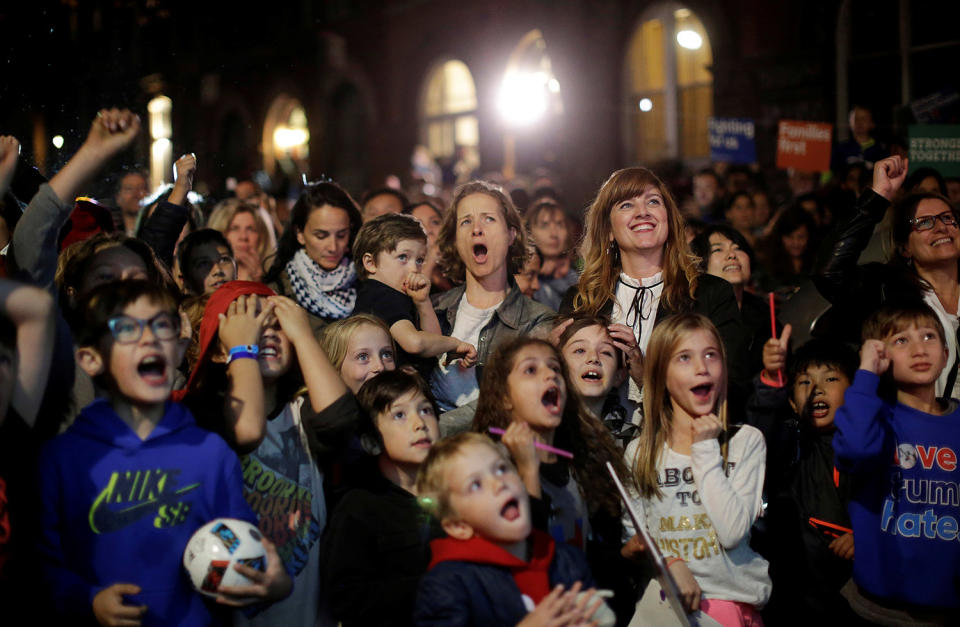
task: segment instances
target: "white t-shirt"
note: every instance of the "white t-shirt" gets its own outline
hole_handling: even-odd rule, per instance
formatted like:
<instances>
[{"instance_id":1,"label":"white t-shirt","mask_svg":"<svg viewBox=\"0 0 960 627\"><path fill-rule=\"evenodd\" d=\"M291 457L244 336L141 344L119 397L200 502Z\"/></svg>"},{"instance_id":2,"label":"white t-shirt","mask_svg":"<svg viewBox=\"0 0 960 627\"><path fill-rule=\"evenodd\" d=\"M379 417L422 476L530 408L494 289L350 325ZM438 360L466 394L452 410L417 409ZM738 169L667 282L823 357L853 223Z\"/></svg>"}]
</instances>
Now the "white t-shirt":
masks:
<instances>
[{"instance_id":1,"label":"white t-shirt","mask_svg":"<svg viewBox=\"0 0 960 627\"><path fill-rule=\"evenodd\" d=\"M479 395L479 389L475 368L461 369L458 362L445 365L438 360L438 367L434 369L431 375L430 385L441 411L449 411L477 399ZM459 303L455 321L451 336L476 346L482 330L492 318L502 301L488 308L480 309L470 305L465 292Z\"/></svg>"},{"instance_id":2,"label":"white t-shirt","mask_svg":"<svg viewBox=\"0 0 960 627\"><path fill-rule=\"evenodd\" d=\"M936 383L936 396L947 396L951 398L960 398L960 372L955 381L953 389L950 394L945 393L947 380L957 355L957 331L960 326L958 316L949 314L945 309L934 291L930 290L924 290L924 301L937 315L944 329L946 342L948 350L948 355L945 367L941 372ZM960 299L958 299L958 312L960 312Z\"/></svg>"},{"instance_id":3,"label":"white t-shirt","mask_svg":"<svg viewBox=\"0 0 960 627\"><path fill-rule=\"evenodd\" d=\"M664 498L632 498L633 503L665 557L675 556L684 559L706 598L744 602L760 608L769 600L772 584L767 572L768 563L749 547L750 529L761 513L766 451L764 437L760 431L750 426L741 426L729 443L725 474L720 445L717 439L694 443L690 456L682 455L665 446L657 465L658 483ZM639 438L628 444L625 456L628 468L635 468ZM636 533L629 515L624 515L625 539Z\"/></svg>"}]
</instances>

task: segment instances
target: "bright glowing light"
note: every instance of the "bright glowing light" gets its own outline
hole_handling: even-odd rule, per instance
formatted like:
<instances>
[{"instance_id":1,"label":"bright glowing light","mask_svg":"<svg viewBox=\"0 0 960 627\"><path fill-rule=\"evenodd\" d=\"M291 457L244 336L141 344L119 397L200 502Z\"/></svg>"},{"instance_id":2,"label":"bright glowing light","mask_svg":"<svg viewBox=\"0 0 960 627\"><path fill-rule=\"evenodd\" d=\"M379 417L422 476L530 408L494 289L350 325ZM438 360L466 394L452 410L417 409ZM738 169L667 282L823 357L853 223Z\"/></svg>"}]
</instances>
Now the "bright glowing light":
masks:
<instances>
[{"instance_id":1,"label":"bright glowing light","mask_svg":"<svg viewBox=\"0 0 960 627\"><path fill-rule=\"evenodd\" d=\"M676 38L679 45L684 48L692 50L700 49L703 43L701 35L692 30L682 30L677 33Z\"/></svg>"},{"instance_id":2,"label":"bright glowing light","mask_svg":"<svg viewBox=\"0 0 960 627\"><path fill-rule=\"evenodd\" d=\"M560 87L558 80L555 78L551 78L547 84L549 90L553 93L559 93Z\"/></svg>"},{"instance_id":3,"label":"bright glowing light","mask_svg":"<svg viewBox=\"0 0 960 627\"><path fill-rule=\"evenodd\" d=\"M152 139L170 138L172 134L171 112L172 108L172 100L166 96L159 96L152 99L148 104L149 120L150 131Z\"/></svg>"},{"instance_id":4,"label":"bright glowing light","mask_svg":"<svg viewBox=\"0 0 960 627\"><path fill-rule=\"evenodd\" d=\"M518 126L529 125L541 118L547 108L547 90L548 78L546 74L542 72L528 73L508 72L504 77L498 99L498 108L505 119L510 123Z\"/></svg>"},{"instance_id":5,"label":"bright glowing light","mask_svg":"<svg viewBox=\"0 0 960 627\"><path fill-rule=\"evenodd\" d=\"M64 139L62 135L55 135L52 139L52 143L58 150L61 149L64 144Z\"/></svg>"},{"instance_id":6,"label":"bright glowing light","mask_svg":"<svg viewBox=\"0 0 960 627\"><path fill-rule=\"evenodd\" d=\"M639 101L639 109L644 112L648 112L652 110L653 106L652 100L648 98L644 98Z\"/></svg>"},{"instance_id":7,"label":"bright glowing light","mask_svg":"<svg viewBox=\"0 0 960 627\"><path fill-rule=\"evenodd\" d=\"M284 126L278 126L274 131L273 137L275 148L283 151L287 151L293 148L304 145L309 141L309 133L306 129L300 128L292 128Z\"/></svg>"}]
</instances>

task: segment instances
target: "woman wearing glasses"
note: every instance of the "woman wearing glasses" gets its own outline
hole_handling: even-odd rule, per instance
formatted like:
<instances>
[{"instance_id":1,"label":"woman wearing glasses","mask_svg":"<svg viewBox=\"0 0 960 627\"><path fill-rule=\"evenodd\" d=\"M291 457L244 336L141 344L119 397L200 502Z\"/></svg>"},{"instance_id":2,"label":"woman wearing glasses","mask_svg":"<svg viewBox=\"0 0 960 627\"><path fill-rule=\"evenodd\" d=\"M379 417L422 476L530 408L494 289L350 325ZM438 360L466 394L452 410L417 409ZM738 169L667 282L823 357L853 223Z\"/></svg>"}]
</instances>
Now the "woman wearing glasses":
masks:
<instances>
[{"instance_id":1,"label":"woman wearing glasses","mask_svg":"<svg viewBox=\"0 0 960 627\"><path fill-rule=\"evenodd\" d=\"M923 301L936 312L944 328L949 350L948 367L943 370L937 384L937 395L943 397L959 397L960 389L957 385L957 338L960 291L958 265L960 261L960 229L957 216L944 196L932 192L912 193L893 205L892 257L886 264L874 263L858 265L858 258L870 239L872 233L902 186L907 173L907 160L895 155L879 162L875 165L872 186L860 196L855 214L839 225L822 250L832 252L822 255L813 279L822 295L833 304L839 315L835 318L837 325L830 331L846 341L858 341L863 320L885 302Z\"/></svg>"}]
</instances>

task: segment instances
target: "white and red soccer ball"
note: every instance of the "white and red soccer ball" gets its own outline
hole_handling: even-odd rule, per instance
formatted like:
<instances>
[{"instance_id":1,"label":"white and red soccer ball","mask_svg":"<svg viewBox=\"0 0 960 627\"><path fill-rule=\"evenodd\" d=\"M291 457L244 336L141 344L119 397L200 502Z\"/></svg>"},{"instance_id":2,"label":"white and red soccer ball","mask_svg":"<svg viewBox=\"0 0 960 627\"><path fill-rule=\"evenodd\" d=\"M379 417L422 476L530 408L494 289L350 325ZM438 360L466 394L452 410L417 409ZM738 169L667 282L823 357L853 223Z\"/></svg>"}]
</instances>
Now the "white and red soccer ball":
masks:
<instances>
[{"instance_id":1,"label":"white and red soccer ball","mask_svg":"<svg viewBox=\"0 0 960 627\"><path fill-rule=\"evenodd\" d=\"M234 564L245 564L264 573L267 567L267 555L261 540L262 536L258 528L246 521L228 518L217 518L199 528L188 541L183 556L183 564L195 589L202 594L212 597L216 597L221 586L235 586L248 585L253 583L234 568Z\"/></svg>"}]
</instances>

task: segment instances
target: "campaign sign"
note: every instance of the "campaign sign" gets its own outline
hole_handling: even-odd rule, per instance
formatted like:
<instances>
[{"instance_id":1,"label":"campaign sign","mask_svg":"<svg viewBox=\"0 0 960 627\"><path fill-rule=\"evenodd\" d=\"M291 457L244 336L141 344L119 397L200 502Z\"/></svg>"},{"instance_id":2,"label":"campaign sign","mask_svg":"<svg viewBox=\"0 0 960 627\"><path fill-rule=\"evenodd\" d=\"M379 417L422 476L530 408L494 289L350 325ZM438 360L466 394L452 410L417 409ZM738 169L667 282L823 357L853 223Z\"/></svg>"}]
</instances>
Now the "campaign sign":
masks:
<instances>
[{"instance_id":1,"label":"campaign sign","mask_svg":"<svg viewBox=\"0 0 960 627\"><path fill-rule=\"evenodd\" d=\"M943 176L960 176L960 125L911 125L909 129L909 168L911 172L923 167L930 167L935 169Z\"/></svg>"},{"instance_id":2,"label":"campaign sign","mask_svg":"<svg viewBox=\"0 0 960 627\"><path fill-rule=\"evenodd\" d=\"M723 118L709 117L708 123L711 161L736 164L751 164L756 162L755 125L753 119L743 118Z\"/></svg>"},{"instance_id":3,"label":"campaign sign","mask_svg":"<svg viewBox=\"0 0 960 627\"><path fill-rule=\"evenodd\" d=\"M832 125L825 123L785 120L779 121L776 166L782 169L792 168L799 171L812 172L819 172L828 171L830 166Z\"/></svg>"}]
</instances>

